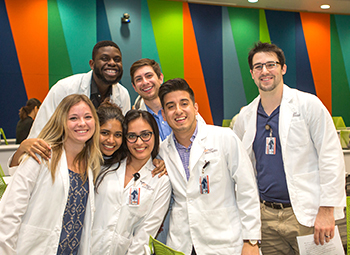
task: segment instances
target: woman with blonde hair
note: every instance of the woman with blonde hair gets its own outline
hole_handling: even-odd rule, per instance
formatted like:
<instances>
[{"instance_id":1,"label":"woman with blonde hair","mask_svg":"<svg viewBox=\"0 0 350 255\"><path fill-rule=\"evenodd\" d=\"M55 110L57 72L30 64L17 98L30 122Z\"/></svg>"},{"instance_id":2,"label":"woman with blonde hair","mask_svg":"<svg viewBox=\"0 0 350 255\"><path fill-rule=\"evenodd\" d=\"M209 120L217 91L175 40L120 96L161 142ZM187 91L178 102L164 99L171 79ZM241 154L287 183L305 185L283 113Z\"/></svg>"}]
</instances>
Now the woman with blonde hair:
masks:
<instances>
[{"instance_id":1,"label":"woman with blonde hair","mask_svg":"<svg viewBox=\"0 0 350 255\"><path fill-rule=\"evenodd\" d=\"M99 148L99 127L97 114L90 100L84 95L72 94L63 99L48 122L38 136L51 146L51 159L40 164L31 157L25 156L15 173L0 203L0 254L78 254L90 254L90 240L94 206L94 188L93 183L100 169L101 155Z\"/></svg>"}]
</instances>

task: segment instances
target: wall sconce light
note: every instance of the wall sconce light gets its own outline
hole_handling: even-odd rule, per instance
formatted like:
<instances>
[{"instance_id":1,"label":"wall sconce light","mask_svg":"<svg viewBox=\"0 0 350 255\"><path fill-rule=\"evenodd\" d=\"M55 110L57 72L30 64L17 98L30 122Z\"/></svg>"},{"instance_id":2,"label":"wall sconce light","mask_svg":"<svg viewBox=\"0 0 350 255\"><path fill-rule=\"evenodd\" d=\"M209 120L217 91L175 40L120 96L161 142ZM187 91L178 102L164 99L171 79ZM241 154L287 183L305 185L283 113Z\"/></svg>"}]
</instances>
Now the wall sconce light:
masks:
<instances>
[{"instance_id":1,"label":"wall sconce light","mask_svg":"<svg viewBox=\"0 0 350 255\"><path fill-rule=\"evenodd\" d=\"M130 15L128 13L124 13L122 19L121 17L121 22L124 23L130 23Z\"/></svg>"}]
</instances>

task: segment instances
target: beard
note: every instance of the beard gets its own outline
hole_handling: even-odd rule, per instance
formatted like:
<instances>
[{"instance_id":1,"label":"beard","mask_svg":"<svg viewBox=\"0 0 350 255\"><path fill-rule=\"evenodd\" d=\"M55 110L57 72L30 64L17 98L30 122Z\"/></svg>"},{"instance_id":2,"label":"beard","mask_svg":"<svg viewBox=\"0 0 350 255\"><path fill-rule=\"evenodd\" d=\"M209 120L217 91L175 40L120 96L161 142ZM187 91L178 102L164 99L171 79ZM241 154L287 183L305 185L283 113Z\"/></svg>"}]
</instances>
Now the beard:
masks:
<instances>
[{"instance_id":1,"label":"beard","mask_svg":"<svg viewBox=\"0 0 350 255\"><path fill-rule=\"evenodd\" d=\"M107 85L112 85L120 81L122 77L123 73L123 69L122 67L117 70L118 72L118 74L116 78L114 79L107 79L100 70L100 69L97 68L95 64L94 67L93 71L98 79L99 79L104 83Z\"/></svg>"}]
</instances>

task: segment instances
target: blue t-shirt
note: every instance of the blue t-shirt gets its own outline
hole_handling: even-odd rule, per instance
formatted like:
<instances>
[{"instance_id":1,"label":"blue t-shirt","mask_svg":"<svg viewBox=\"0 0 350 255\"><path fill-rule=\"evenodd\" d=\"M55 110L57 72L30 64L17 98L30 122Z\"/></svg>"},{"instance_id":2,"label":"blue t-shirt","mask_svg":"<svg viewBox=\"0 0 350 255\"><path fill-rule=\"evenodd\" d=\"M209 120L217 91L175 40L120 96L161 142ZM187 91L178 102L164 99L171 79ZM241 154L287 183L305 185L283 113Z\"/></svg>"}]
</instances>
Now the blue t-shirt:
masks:
<instances>
[{"instance_id":1,"label":"blue t-shirt","mask_svg":"<svg viewBox=\"0 0 350 255\"><path fill-rule=\"evenodd\" d=\"M258 183L258 187L261 199L269 202L290 203L289 195L286 180L280 143L278 126L280 105L275 109L270 116L266 114L260 102L259 103L257 117L257 129L255 139L253 145L253 149L255 154L257 175ZM265 144L268 143L265 138L270 137L270 129L272 130L272 137L276 137L275 148L275 154L266 154L266 150L271 148ZM269 125L269 130L266 129L266 125Z\"/></svg>"},{"instance_id":2,"label":"blue t-shirt","mask_svg":"<svg viewBox=\"0 0 350 255\"><path fill-rule=\"evenodd\" d=\"M162 142L170 134L172 130L171 129L167 122L163 119L162 114L160 109L157 115L145 104L147 111L152 114L152 115L155 119L157 123L159 131L159 135L160 135Z\"/></svg>"}]
</instances>

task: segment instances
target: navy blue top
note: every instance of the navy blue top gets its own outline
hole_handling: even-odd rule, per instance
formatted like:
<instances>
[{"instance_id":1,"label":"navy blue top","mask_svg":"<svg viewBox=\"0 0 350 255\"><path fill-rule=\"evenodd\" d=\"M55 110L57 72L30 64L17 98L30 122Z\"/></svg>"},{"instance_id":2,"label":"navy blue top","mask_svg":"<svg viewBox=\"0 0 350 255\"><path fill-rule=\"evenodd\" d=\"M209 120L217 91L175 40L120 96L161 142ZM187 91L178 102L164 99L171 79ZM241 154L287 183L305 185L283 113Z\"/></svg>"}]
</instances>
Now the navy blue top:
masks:
<instances>
[{"instance_id":1,"label":"navy blue top","mask_svg":"<svg viewBox=\"0 0 350 255\"><path fill-rule=\"evenodd\" d=\"M256 166L258 183L258 187L261 199L269 202L290 203L289 195L287 187L280 142L278 126L280 105L275 109L270 116L266 114L260 102L259 103L257 117L257 124L255 140L254 139L253 148L256 159ZM276 154L266 154L266 137L270 137L270 131L265 128L268 123L272 130L272 137L276 137Z\"/></svg>"},{"instance_id":2,"label":"navy blue top","mask_svg":"<svg viewBox=\"0 0 350 255\"><path fill-rule=\"evenodd\" d=\"M67 202L63 218L62 228L61 233L57 254L64 255L78 254L78 252L83 226L85 214L89 191L89 184L87 179L84 184L79 174L69 170L70 185L69 190Z\"/></svg>"}]
</instances>

